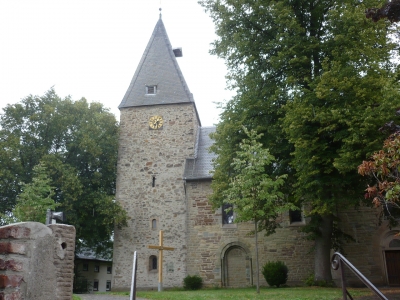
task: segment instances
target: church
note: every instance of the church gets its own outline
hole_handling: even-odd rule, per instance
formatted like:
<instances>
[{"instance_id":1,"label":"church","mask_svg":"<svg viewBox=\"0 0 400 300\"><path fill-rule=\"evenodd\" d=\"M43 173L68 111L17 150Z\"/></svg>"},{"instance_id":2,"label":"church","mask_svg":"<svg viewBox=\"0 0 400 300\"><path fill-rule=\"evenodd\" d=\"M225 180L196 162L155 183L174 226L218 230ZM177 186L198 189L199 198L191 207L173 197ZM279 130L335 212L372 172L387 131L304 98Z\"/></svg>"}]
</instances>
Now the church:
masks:
<instances>
[{"instance_id":1,"label":"church","mask_svg":"<svg viewBox=\"0 0 400 300\"><path fill-rule=\"evenodd\" d=\"M181 49L172 49L161 14L120 106L120 128L116 199L126 210L130 219L127 227L115 230L113 255L112 290L117 291L130 290L134 251L138 254L137 288L155 289L158 285L158 268L161 263L163 272L163 284L165 288L182 286L184 278L188 275L200 275L205 286L239 287L255 285L256 281L254 235L248 235L255 225L251 223L233 223L234 215L221 209L213 211L206 197L211 194L212 166L213 154L207 150L213 142L208 135L215 131L215 127L202 127L194 98L178 65ZM355 241L346 245L346 257L372 282L379 285L400 284L400 238L396 236L400 229L390 229L384 224L379 224L376 210L369 208L339 212L344 232L352 235ZM288 284L302 285L314 270L313 242L306 240L299 230L307 221L301 211L284 213L280 221L281 226L275 234L266 237L259 233L259 261L261 266L270 261L283 261L289 268ZM159 245L159 230L163 230L163 244L174 249L165 252L160 262L157 249L150 249L148 245ZM267 284L260 273L260 284Z\"/></svg>"}]
</instances>

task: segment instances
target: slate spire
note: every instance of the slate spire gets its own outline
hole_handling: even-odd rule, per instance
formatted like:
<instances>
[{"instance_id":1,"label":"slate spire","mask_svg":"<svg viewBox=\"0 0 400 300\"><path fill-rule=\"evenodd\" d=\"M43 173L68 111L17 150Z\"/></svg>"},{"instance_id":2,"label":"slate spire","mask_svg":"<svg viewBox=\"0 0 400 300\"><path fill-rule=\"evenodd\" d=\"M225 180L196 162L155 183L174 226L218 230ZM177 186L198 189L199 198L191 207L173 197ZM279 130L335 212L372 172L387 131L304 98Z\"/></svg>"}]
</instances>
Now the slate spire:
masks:
<instances>
[{"instance_id":1,"label":"slate spire","mask_svg":"<svg viewBox=\"0 0 400 300\"><path fill-rule=\"evenodd\" d=\"M193 95L191 94L180 69L175 56L161 17L161 9L160 12L160 17L156 25L140 62L132 79L129 87L122 101L119 106L119 109L128 107L169 104L186 103L194 103Z\"/></svg>"}]
</instances>

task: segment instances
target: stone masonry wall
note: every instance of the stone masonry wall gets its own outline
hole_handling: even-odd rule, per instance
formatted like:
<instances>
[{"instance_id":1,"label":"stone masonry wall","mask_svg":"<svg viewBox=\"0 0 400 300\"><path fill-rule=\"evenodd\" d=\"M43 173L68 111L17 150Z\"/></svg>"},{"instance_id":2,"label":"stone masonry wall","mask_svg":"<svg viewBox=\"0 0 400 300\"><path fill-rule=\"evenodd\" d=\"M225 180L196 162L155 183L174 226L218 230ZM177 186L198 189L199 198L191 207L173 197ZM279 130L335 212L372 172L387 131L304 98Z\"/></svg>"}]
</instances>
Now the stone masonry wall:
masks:
<instances>
[{"instance_id":1,"label":"stone masonry wall","mask_svg":"<svg viewBox=\"0 0 400 300\"><path fill-rule=\"evenodd\" d=\"M383 241L387 233L391 230L386 222L380 223L379 218L379 209L362 206L356 209L342 211L339 215L341 221L341 229L346 233L350 235L354 238L353 242L346 243L344 246L344 256L370 281L378 286L387 285L385 262L385 249ZM358 286L362 285L360 281L352 272L345 268L345 272L348 284ZM339 271L333 273L335 279L339 281L340 276Z\"/></svg>"},{"instance_id":2,"label":"stone masonry wall","mask_svg":"<svg viewBox=\"0 0 400 300\"><path fill-rule=\"evenodd\" d=\"M223 264L224 251L231 246L239 246L249 252L249 256L252 261L252 271L253 283L255 283L255 258L254 237L246 234L253 229L253 223L222 225L221 210L213 212L206 196L211 193L210 181L197 181L193 182L187 182L186 187L188 206L188 251L187 274L192 275L197 274L202 277L206 285L213 286L230 284L225 275L226 269ZM367 207L361 207L357 209L349 209L340 212L339 217L342 230L354 238L353 242L344 243L344 256L373 283L379 286L387 284L385 261L385 247L383 241L390 231L398 232L399 228L389 228L387 222L380 224L378 218L379 210ZM259 236L259 259L261 267L265 262L280 260L288 266L289 272L288 284L303 284L304 280L314 272L314 258L312 250L313 242L306 241L303 234L298 231L302 224L290 224L288 215L282 215L281 228L277 229L275 234L266 237L261 234ZM346 269L347 284L360 287L361 283L350 270ZM332 271L333 277L339 286L339 271ZM267 285L261 273L260 274L260 283Z\"/></svg>"},{"instance_id":3,"label":"stone masonry wall","mask_svg":"<svg viewBox=\"0 0 400 300\"><path fill-rule=\"evenodd\" d=\"M246 223L222 225L221 209L213 212L206 196L211 193L210 181L197 181L195 182L187 182L186 187L188 206L188 248L187 275L199 275L203 278L205 285L212 286L229 285L230 280L226 276L226 267L223 262L223 258L230 247L238 247L245 250L252 265L252 272L253 284L255 284L256 269L255 258L254 235L248 235L255 225L251 222ZM282 220L282 228L277 229L276 233L266 237L259 232L259 262L262 267L266 262L279 260L285 262L289 269L288 284L301 284L313 271L314 265L312 252L312 243L304 239L304 235L298 231L299 226L290 225L288 215L283 215ZM260 270L260 281L261 285L267 285Z\"/></svg>"},{"instance_id":4,"label":"stone masonry wall","mask_svg":"<svg viewBox=\"0 0 400 300\"><path fill-rule=\"evenodd\" d=\"M24 222L0 227L0 300L16 300L20 299L33 300L70 300L72 296L73 276L73 266L75 243L75 227L66 225L54 225L46 226L40 223L34 222Z\"/></svg>"},{"instance_id":5,"label":"stone masonry wall","mask_svg":"<svg viewBox=\"0 0 400 300\"><path fill-rule=\"evenodd\" d=\"M127 211L130 218L128 227L115 231L112 290L129 290L131 283L133 253L137 251L138 259L137 288L158 288L158 273L149 269L149 257L153 255L158 256L158 250L148 249L148 245L159 245L159 230L164 230L164 246L175 247L175 251L164 251L163 270L164 270L163 283L164 287L181 286L185 275L186 265L187 240L186 235L186 208L183 177L186 158L193 157L198 127L198 122L193 104L165 105L128 108L121 109L121 117L117 179L117 190L116 199ZM149 129L148 121L150 116L163 116L164 122L162 129L158 130ZM152 228L153 218L157 224L156 228Z\"/></svg>"}]
</instances>

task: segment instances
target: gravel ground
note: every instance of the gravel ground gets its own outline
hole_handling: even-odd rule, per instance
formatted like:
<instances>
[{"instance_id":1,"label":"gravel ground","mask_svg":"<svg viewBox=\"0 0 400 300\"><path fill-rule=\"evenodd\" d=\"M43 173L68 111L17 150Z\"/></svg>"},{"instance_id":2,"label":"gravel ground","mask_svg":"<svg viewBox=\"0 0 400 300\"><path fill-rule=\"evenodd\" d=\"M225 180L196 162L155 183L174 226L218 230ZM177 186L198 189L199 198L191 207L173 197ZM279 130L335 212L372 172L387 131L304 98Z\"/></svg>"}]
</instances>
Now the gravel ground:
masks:
<instances>
[{"instance_id":1,"label":"gravel ground","mask_svg":"<svg viewBox=\"0 0 400 300\"><path fill-rule=\"evenodd\" d=\"M83 300L128 300L129 298L129 296L121 296L102 294L79 294L78 296ZM136 300L145 300L147 299L141 298L136 298Z\"/></svg>"}]
</instances>

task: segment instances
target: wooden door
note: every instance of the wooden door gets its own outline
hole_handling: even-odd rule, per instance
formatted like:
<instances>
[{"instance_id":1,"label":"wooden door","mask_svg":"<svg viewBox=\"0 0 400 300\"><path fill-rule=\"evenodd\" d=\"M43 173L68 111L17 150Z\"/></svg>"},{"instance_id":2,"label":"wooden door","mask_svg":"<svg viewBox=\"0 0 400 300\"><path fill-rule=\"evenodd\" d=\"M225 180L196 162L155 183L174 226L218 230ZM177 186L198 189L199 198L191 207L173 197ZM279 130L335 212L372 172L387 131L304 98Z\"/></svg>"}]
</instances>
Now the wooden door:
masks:
<instances>
[{"instance_id":1,"label":"wooden door","mask_svg":"<svg viewBox=\"0 0 400 300\"><path fill-rule=\"evenodd\" d=\"M395 250L393 251L385 251L386 263L387 272L389 285L400 285L400 250Z\"/></svg>"}]
</instances>

